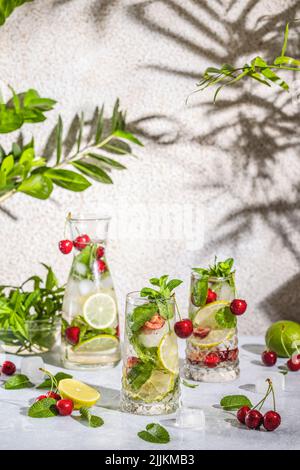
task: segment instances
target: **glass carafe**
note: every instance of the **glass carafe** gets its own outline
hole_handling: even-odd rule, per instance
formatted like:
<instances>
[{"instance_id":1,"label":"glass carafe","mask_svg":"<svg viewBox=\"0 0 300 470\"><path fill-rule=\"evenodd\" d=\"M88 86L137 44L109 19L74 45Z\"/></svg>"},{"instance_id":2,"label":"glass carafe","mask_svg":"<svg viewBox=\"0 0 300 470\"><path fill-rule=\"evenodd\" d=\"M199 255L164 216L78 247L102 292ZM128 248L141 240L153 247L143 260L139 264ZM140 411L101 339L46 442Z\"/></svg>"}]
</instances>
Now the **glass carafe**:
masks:
<instances>
[{"instance_id":1,"label":"glass carafe","mask_svg":"<svg viewBox=\"0 0 300 470\"><path fill-rule=\"evenodd\" d=\"M168 321L160 315L157 303L140 296L140 292L134 292L127 295L125 335L123 357L123 370L121 404L122 411L136 414L151 415L167 414L176 411L179 405L180 388L178 351L177 338L174 332L175 314L175 302L173 297L165 301L164 306L168 311Z\"/></svg>"},{"instance_id":2,"label":"glass carafe","mask_svg":"<svg viewBox=\"0 0 300 470\"><path fill-rule=\"evenodd\" d=\"M68 222L73 242L73 260L66 288L63 305L62 332L62 361L64 366L68 368L91 368L103 366L115 366L120 359L119 324L117 301L109 268L106 255L106 244L107 234L110 217L84 217L68 218Z\"/></svg>"},{"instance_id":3,"label":"glass carafe","mask_svg":"<svg viewBox=\"0 0 300 470\"><path fill-rule=\"evenodd\" d=\"M230 313L229 304L235 297L235 282L234 273L230 273L230 276L220 278L214 277L209 277L206 285L205 296L209 293L212 298L206 297L206 301L201 299L201 292L203 292L203 278L196 272L192 272L191 277L191 285L189 307L189 316L193 323L193 334L187 339L185 367L184 368L185 376L196 381L211 382L224 382L233 380L239 376L238 341L236 323L236 318Z\"/></svg>"}]
</instances>

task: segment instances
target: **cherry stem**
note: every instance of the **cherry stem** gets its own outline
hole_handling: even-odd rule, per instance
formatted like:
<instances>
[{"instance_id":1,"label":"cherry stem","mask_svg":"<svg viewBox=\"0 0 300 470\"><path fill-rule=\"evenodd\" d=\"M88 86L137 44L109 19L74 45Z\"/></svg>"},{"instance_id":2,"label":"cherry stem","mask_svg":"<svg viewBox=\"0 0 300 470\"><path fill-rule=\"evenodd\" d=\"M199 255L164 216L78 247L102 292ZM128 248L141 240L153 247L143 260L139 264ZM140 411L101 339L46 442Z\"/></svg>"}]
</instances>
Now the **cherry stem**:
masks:
<instances>
[{"instance_id":1,"label":"cherry stem","mask_svg":"<svg viewBox=\"0 0 300 470\"><path fill-rule=\"evenodd\" d=\"M42 371L47 375L48 375L51 381L51 388L50 393L51 391L52 393L54 386L57 393L58 384L56 379L48 370L41 368L38 369Z\"/></svg>"},{"instance_id":2,"label":"cherry stem","mask_svg":"<svg viewBox=\"0 0 300 470\"><path fill-rule=\"evenodd\" d=\"M174 295L174 301L177 312L180 320L181 322L182 318L180 314L180 313L176 299L175 294Z\"/></svg>"},{"instance_id":3,"label":"cherry stem","mask_svg":"<svg viewBox=\"0 0 300 470\"><path fill-rule=\"evenodd\" d=\"M270 388L272 392L273 404L274 411L276 411L275 395L274 388L271 380L269 379L267 379L267 380L269 384L269 388Z\"/></svg>"},{"instance_id":4,"label":"cherry stem","mask_svg":"<svg viewBox=\"0 0 300 470\"><path fill-rule=\"evenodd\" d=\"M261 409L265 402L267 398L273 389L271 380L269 379L267 379L268 384L269 383L267 391L265 395L252 409L259 407L259 411Z\"/></svg>"}]
</instances>

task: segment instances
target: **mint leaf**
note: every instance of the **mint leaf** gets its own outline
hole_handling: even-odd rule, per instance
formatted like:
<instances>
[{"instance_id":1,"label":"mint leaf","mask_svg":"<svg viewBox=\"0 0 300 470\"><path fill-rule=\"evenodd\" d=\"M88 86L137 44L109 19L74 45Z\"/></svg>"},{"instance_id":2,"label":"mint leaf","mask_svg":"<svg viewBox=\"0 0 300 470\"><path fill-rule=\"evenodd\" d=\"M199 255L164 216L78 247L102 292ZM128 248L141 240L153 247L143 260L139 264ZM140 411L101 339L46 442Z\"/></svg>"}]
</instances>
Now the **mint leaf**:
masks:
<instances>
[{"instance_id":1,"label":"mint leaf","mask_svg":"<svg viewBox=\"0 0 300 470\"><path fill-rule=\"evenodd\" d=\"M103 425L104 423L103 419L101 417L94 415L91 414L90 410L86 407L81 407L79 411L82 419L87 420L90 427L99 427Z\"/></svg>"},{"instance_id":2,"label":"mint leaf","mask_svg":"<svg viewBox=\"0 0 300 470\"><path fill-rule=\"evenodd\" d=\"M205 305L207 297L208 289L208 276L204 274L201 279L197 280L193 287L192 293L192 297L193 303L196 306L200 306L198 307Z\"/></svg>"},{"instance_id":3,"label":"mint leaf","mask_svg":"<svg viewBox=\"0 0 300 470\"><path fill-rule=\"evenodd\" d=\"M158 309L157 305L154 303L148 303L140 306L136 307L135 308L131 316L131 330L134 332L138 331L145 323L145 322L150 320L157 311Z\"/></svg>"},{"instance_id":4,"label":"mint leaf","mask_svg":"<svg viewBox=\"0 0 300 470\"><path fill-rule=\"evenodd\" d=\"M223 397L220 402L220 404L224 409L229 411L232 410L237 410L241 408L243 406L249 406L251 409L253 406L251 402L246 396L242 395L230 395Z\"/></svg>"},{"instance_id":5,"label":"mint leaf","mask_svg":"<svg viewBox=\"0 0 300 470\"><path fill-rule=\"evenodd\" d=\"M174 316L174 304L171 303L163 299L164 300L157 300L157 304L160 315L165 319L172 319Z\"/></svg>"},{"instance_id":6,"label":"mint leaf","mask_svg":"<svg viewBox=\"0 0 300 470\"><path fill-rule=\"evenodd\" d=\"M4 388L9 390L27 388L33 387L33 384L32 384L27 376L23 374L16 374L5 382Z\"/></svg>"},{"instance_id":7,"label":"mint leaf","mask_svg":"<svg viewBox=\"0 0 300 470\"><path fill-rule=\"evenodd\" d=\"M182 385L187 386L185 387L191 388L193 389L198 387L200 385L198 384L192 384L183 379L182 378L182 382L181 380Z\"/></svg>"},{"instance_id":8,"label":"mint leaf","mask_svg":"<svg viewBox=\"0 0 300 470\"><path fill-rule=\"evenodd\" d=\"M235 315L233 315L229 307L227 306L223 308L219 310L218 310L215 316L215 319L218 325L222 328L235 328L237 324L237 319Z\"/></svg>"},{"instance_id":9,"label":"mint leaf","mask_svg":"<svg viewBox=\"0 0 300 470\"><path fill-rule=\"evenodd\" d=\"M56 400L52 398L46 398L36 402L29 408L28 412L28 416L32 417L33 418L47 418L56 416L58 413L55 406L56 404Z\"/></svg>"},{"instance_id":10,"label":"mint leaf","mask_svg":"<svg viewBox=\"0 0 300 470\"><path fill-rule=\"evenodd\" d=\"M146 363L139 363L130 369L130 370L127 376L127 379L130 384L132 389L135 391L139 390L144 383L149 379L152 373L153 368L153 364L152 364L148 362Z\"/></svg>"},{"instance_id":11,"label":"mint leaf","mask_svg":"<svg viewBox=\"0 0 300 470\"><path fill-rule=\"evenodd\" d=\"M63 372L58 372L54 377L58 385L60 380L68 378L72 378L73 376L69 374L67 374ZM51 380L50 378L46 378L41 384L37 386L37 389L47 389L51 388L52 385Z\"/></svg>"},{"instance_id":12,"label":"mint leaf","mask_svg":"<svg viewBox=\"0 0 300 470\"><path fill-rule=\"evenodd\" d=\"M137 433L138 437L139 437L143 440L148 442L161 444L165 444L170 442L170 436L168 432L165 428L160 425L156 423L151 423L146 426L146 431L144 430Z\"/></svg>"}]
</instances>

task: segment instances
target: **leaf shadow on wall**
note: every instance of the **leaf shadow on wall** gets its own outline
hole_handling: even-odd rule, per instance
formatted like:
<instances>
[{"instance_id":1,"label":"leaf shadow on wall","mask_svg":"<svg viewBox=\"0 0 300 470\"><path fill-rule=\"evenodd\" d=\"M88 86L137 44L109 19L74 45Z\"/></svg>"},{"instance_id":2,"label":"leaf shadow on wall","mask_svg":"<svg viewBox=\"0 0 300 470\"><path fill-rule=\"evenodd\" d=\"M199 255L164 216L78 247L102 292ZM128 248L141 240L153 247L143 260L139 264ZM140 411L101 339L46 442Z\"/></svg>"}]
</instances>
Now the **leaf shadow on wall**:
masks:
<instances>
[{"instance_id":1,"label":"leaf shadow on wall","mask_svg":"<svg viewBox=\"0 0 300 470\"><path fill-rule=\"evenodd\" d=\"M236 85L234 99L229 99L224 89L215 105L210 100L194 106L204 108L211 124L208 132L199 131L199 135L190 139L200 148L204 146L219 149L221 155L225 153L230 163L231 179L224 182L211 176L209 181L199 184L203 167L199 165L198 174L191 174L191 185L202 193L216 187L216 198L222 191L233 195L233 208L223 208L223 213L217 221L209 242L195 255L200 258L206 253L230 245L233 251L245 241L245 236L250 234L257 236L257 224L263 224L271 240L280 240L282 245L300 265L300 243L297 235L300 219L300 193L299 160L297 153L300 147L299 122L299 108L294 105L293 97L280 90L272 98L257 93L244 82ZM270 60L280 54L286 22L299 17L299 2L295 1L292 5L284 7L280 13L258 18L255 25L250 21L259 2L253 0L229 1L205 0L201 2L191 0L184 6L181 0L148 0L143 2L137 2L127 9L130 17L153 33L186 52L187 63L195 64L195 56L206 60L208 65L220 66L225 63L240 64L243 56L253 57L259 54ZM152 63L146 64L146 68L163 75L194 80L199 80L200 72L184 65L182 61L177 67ZM299 35L295 34L299 27L292 25L288 48L288 55L298 57L300 49ZM280 312L288 316L280 297L276 297L278 302L265 309L270 317ZM284 188L280 183L280 172L286 170L284 162L288 155L290 165L296 166L292 180L288 171L284 178ZM164 9L164 15L156 14L155 7ZM237 13L232 15L236 7Z\"/></svg>"}]
</instances>

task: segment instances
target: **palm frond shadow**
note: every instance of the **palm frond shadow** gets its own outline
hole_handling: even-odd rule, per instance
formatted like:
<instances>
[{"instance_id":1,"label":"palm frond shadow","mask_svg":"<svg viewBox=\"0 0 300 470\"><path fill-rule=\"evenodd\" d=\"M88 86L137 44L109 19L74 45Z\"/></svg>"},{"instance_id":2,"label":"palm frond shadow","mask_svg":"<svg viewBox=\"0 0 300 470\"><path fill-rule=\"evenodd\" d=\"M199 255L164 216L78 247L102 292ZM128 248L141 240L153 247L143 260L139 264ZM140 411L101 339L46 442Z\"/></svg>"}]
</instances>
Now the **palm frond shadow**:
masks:
<instances>
[{"instance_id":1,"label":"palm frond shadow","mask_svg":"<svg viewBox=\"0 0 300 470\"><path fill-rule=\"evenodd\" d=\"M269 295L260 303L260 307L265 311L270 318L274 321L285 319L297 322L299 323L299 314L300 292L299 288L300 280L300 273L290 278L273 292Z\"/></svg>"}]
</instances>

